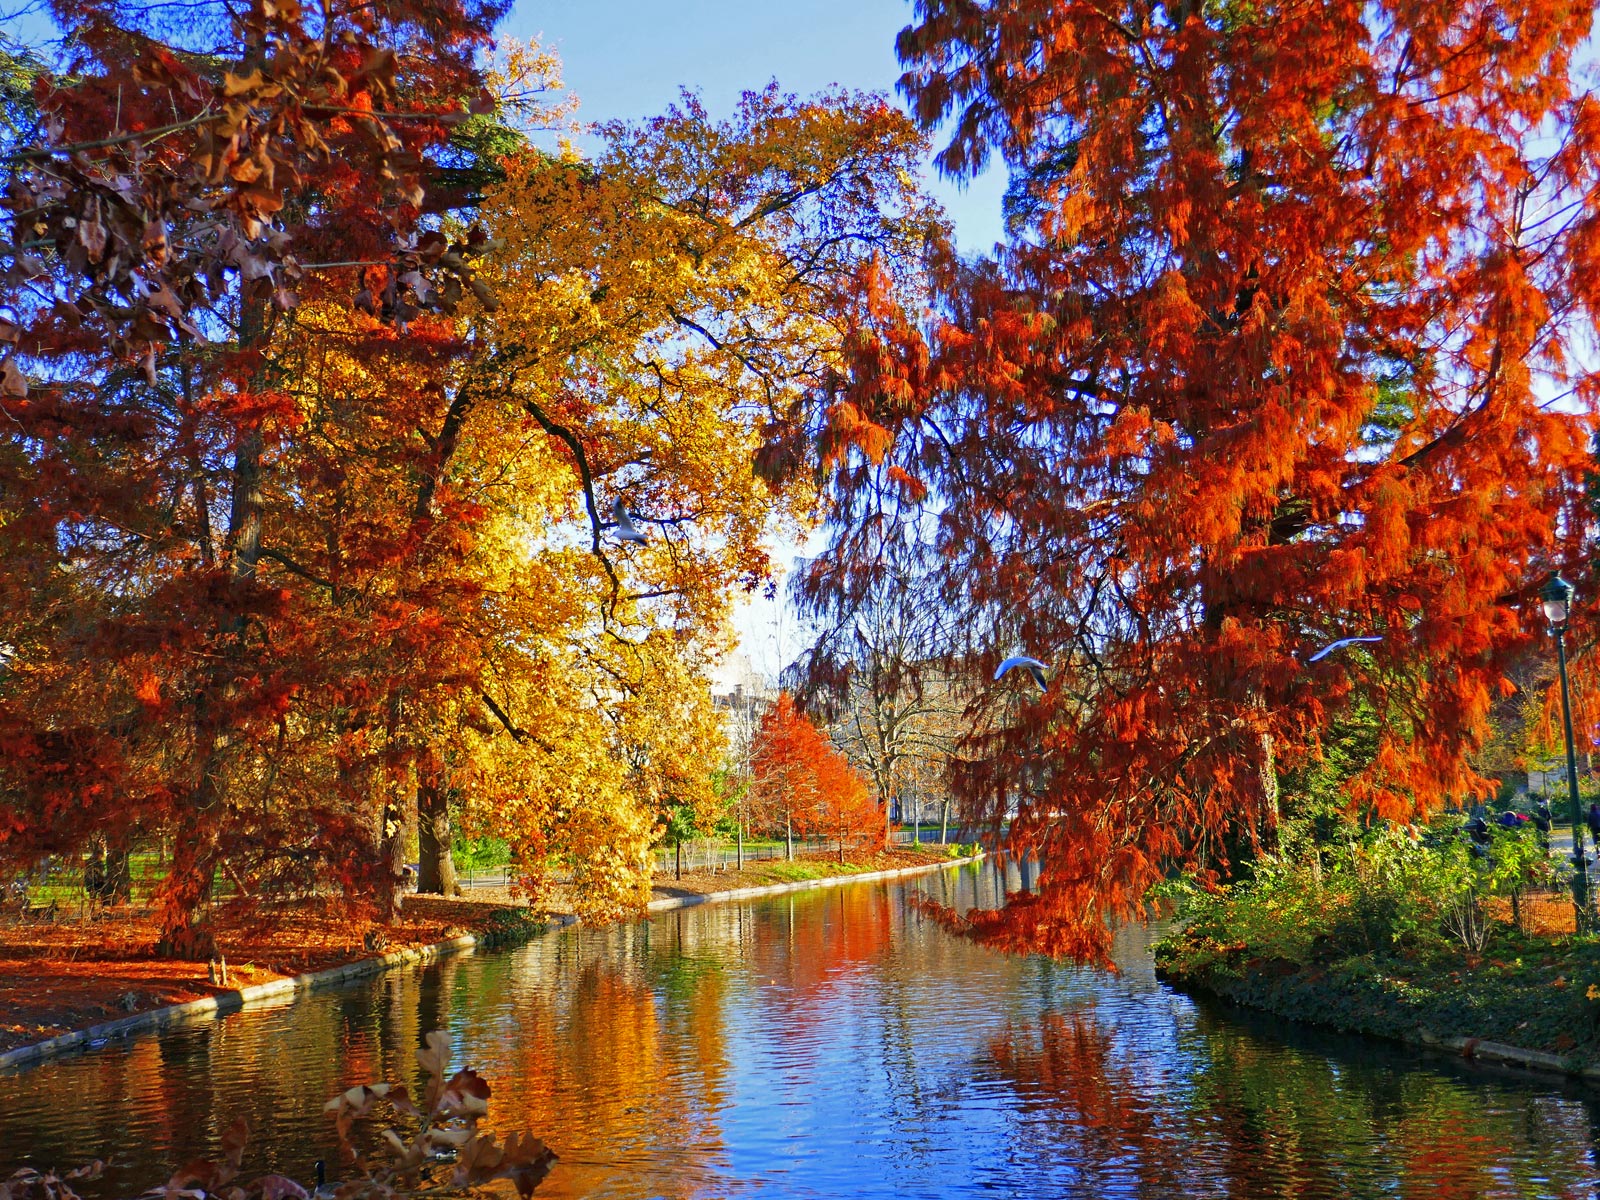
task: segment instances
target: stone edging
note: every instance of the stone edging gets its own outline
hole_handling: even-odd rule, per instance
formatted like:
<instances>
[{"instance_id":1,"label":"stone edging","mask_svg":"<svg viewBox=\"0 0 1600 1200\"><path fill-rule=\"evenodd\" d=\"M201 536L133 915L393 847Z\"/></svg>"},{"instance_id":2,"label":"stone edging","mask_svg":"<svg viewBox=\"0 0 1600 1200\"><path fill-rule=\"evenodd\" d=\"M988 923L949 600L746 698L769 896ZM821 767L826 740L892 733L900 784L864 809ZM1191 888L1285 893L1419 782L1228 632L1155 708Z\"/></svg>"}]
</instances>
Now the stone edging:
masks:
<instances>
[{"instance_id":1,"label":"stone edging","mask_svg":"<svg viewBox=\"0 0 1600 1200\"><path fill-rule=\"evenodd\" d=\"M114 1037L121 1038L227 1014L261 1002L282 997L292 1001L302 994L397 967L425 963L444 956L474 950L478 943L476 935L468 934L422 947L396 951L336 967L240 988L184 1003L165 1006L67 1033L0 1054L0 1072L80 1047L95 1048ZM776 884L651 901L646 908L652 913L719 901L736 900L856 882L878 880L928 872L977 861L981 854L913 867ZM566 914L548 918L548 928L559 928L576 923L577 917Z\"/></svg>"},{"instance_id":2,"label":"stone edging","mask_svg":"<svg viewBox=\"0 0 1600 1200\"><path fill-rule=\"evenodd\" d=\"M295 998L299 994L400 966L427 962L443 955L470 950L478 944L475 936L468 934L419 948L400 950L328 969L239 988L180 1004L166 1006L67 1033L0 1054L0 1070L50 1056L70 1049L205 1018L227 1014L257 1003L279 997Z\"/></svg>"},{"instance_id":3,"label":"stone edging","mask_svg":"<svg viewBox=\"0 0 1600 1200\"><path fill-rule=\"evenodd\" d=\"M1469 1060L1513 1067L1536 1072L1561 1075L1593 1085L1600 1085L1600 1065L1580 1066L1563 1056L1477 1038L1465 1037L1441 1038L1424 1028L1419 1028L1414 1034L1398 1038L1402 1043L1423 1048L1456 1053Z\"/></svg>"},{"instance_id":4,"label":"stone edging","mask_svg":"<svg viewBox=\"0 0 1600 1200\"><path fill-rule=\"evenodd\" d=\"M926 873L979 861L984 855L980 853L936 863L857 874L832 876L716 892L663 898L649 902L646 909L652 913L696 906L707 903L740 900L829 887L850 883L875 881Z\"/></svg>"}]
</instances>

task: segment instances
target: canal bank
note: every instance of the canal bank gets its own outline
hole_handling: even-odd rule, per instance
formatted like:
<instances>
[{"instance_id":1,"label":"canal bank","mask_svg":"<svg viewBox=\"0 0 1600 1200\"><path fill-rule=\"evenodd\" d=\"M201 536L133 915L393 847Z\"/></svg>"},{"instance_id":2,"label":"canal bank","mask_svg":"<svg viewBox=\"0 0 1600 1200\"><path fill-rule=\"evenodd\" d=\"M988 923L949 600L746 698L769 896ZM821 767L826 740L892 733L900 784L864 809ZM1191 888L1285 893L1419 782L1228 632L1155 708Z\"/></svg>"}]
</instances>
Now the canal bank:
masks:
<instances>
[{"instance_id":1,"label":"canal bank","mask_svg":"<svg viewBox=\"0 0 1600 1200\"><path fill-rule=\"evenodd\" d=\"M1188 930L1178 930L1155 947L1156 976L1176 990L1229 1006L1293 1021L1306 1026L1385 1040L1478 1062L1548 1074L1600 1087L1600 947L1567 937L1558 944L1506 933L1489 953L1457 956L1444 952L1353 955L1310 964L1254 953L1244 944L1218 945Z\"/></svg>"},{"instance_id":2,"label":"canal bank","mask_svg":"<svg viewBox=\"0 0 1600 1200\"><path fill-rule=\"evenodd\" d=\"M520 909L502 908L487 913L478 932L458 935L427 944L390 951L323 969L234 988L223 988L193 1000L161 1006L110 1021L104 1021L0 1053L0 1070L26 1065L59 1054L80 1050L97 1050L119 1041L193 1022L212 1020L250 1007L291 1003L300 996L399 968L422 965L446 956L513 946L544 933L577 923L572 913L558 913L541 920ZM653 899L647 906L647 915L709 903L739 901L838 886L845 883L881 881L917 875L975 862L984 857L979 854L903 867L826 876L710 892L690 892Z\"/></svg>"},{"instance_id":3,"label":"canal bank","mask_svg":"<svg viewBox=\"0 0 1600 1200\"><path fill-rule=\"evenodd\" d=\"M267 1007L37 1064L0 1082L0 1169L112 1158L112 1174L90 1200L137 1194L184 1162L216 1156L219 1135L240 1116L255 1130L243 1169L306 1177L314 1160L338 1158L325 1099L361 1082L415 1083L415 1048L426 1029L449 1030L453 1064L473 1066L492 1088L490 1128L533 1132L561 1157L536 1200L688 1196L967 1200L1004 1196L1378 1199L1409 1194L1511 1200L1593 1194L1600 1105L1564 1081L1476 1069L1461 1061L1197 1004L1154 979L1148 927L1120 928L1112 952L1117 972L992 952L922 916L921 894L961 911L994 905L1021 881L987 862L927 875L668 910L640 923L562 928L513 950L446 956L417 969L389 971Z\"/></svg>"}]
</instances>

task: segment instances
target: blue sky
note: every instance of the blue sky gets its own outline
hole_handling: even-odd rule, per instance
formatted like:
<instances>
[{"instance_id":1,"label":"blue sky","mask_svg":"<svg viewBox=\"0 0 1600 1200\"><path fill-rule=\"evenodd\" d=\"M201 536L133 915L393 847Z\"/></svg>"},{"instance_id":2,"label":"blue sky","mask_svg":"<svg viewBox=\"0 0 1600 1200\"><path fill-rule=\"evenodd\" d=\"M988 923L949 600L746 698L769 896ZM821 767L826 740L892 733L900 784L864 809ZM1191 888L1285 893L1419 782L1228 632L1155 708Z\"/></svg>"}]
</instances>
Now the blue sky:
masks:
<instances>
[{"instance_id":1,"label":"blue sky","mask_svg":"<svg viewBox=\"0 0 1600 1200\"><path fill-rule=\"evenodd\" d=\"M568 86L581 102L579 118L592 121L649 117L663 111L686 87L698 92L712 113L729 113L739 95L776 79L785 90L805 94L836 85L892 94L900 70L893 46L898 31L913 20L908 0L682 0L520 0L502 28L513 37L537 40L560 53ZM962 250L986 251L1000 235L1001 175L996 171L963 188L939 179L929 167L928 182L953 219Z\"/></svg>"},{"instance_id":2,"label":"blue sky","mask_svg":"<svg viewBox=\"0 0 1600 1200\"><path fill-rule=\"evenodd\" d=\"M785 90L805 94L837 85L892 94L900 70L894 49L896 35L914 16L909 0L686 0L677 4L651 0L521 0L503 28L514 37L537 40L561 56L567 85L580 101L579 119L593 121L649 117L665 109L685 87L697 91L712 114L729 112L742 91L761 88L774 78ZM927 182L954 221L958 243L967 254L987 250L999 237L1003 176L997 169L964 188L939 179L930 164ZM757 670L772 677L806 644L805 630L777 604L757 598L740 604L734 618L742 649ZM785 567L801 549L791 544L774 545L775 558Z\"/></svg>"}]
</instances>

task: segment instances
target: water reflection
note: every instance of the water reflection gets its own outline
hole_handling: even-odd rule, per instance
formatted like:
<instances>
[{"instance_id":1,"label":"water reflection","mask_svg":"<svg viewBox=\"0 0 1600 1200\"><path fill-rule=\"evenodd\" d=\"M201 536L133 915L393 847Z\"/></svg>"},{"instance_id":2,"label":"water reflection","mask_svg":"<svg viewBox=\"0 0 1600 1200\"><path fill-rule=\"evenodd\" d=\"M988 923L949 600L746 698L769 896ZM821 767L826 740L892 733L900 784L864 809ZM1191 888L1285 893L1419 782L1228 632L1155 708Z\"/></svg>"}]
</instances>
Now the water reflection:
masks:
<instances>
[{"instance_id":1,"label":"water reflection","mask_svg":"<svg viewBox=\"0 0 1600 1200\"><path fill-rule=\"evenodd\" d=\"M865 884L744 905L687 909L638 926L566 931L509 954L460 959L319 996L282 1011L256 1012L0 1078L0 1169L116 1154L113 1188L125 1194L156 1180L170 1164L211 1148L232 1116L246 1114L258 1130L254 1164L304 1173L315 1157L333 1157L320 1103L353 1081L415 1077L411 1052L427 1029L444 1026L495 1087L492 1125L533 1129L563 1156L540 1194L558 1197L868 1196L1369 1196L1520 1197L1593 1195L1595 1110L1584 1096L1534 1082L1484 1075L1362 1043L1266 1029L1200 1009L1152 979L1145 929L1124 929L1116 946L1119 975L996 955L950 937L909 908L905 887ZM917 882L959 909L997 899L1001 878L987 867Z\"/></svg>"}]
</instances>

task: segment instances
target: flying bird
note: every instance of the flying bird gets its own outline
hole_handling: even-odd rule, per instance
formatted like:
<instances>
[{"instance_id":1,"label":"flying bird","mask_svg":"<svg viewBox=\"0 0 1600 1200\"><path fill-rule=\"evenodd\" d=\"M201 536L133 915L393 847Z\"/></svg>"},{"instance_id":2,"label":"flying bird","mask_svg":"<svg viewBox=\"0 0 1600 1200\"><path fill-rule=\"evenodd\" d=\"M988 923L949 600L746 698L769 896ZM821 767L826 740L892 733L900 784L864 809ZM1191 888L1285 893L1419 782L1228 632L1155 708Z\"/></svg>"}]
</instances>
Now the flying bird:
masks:
<instances>
[{"instance_id":1,"label":"flying bird","mask_svg":"<svg viewBox=\"0 0 1600 1200\"><path fill-rule=\"evenodd\" d=\"M648 537L635 526L624 505L623 500L619 497L614 501L613 510L615 518L617 534L619 540L644 544L648 542Z\"/></svg>"},{"instance_id":2,"label":"flying bird","mask_svg":"<svg viewBox=\"0 0 1600 1200\"><path fill-rule=\"evenodd\" d=\"M1314 663L1319 661L1335 651L1352 644L1381 642L1384 638L1380 635L1345 637L1335 641L1309 657L1307 663Z\"/></svg>"},{"instance_id":3,"label":"flying bird","mask_svg":"<svg viewBox=\"0 0 1600 1200\"><path fill-rule=\"evenodd\" d=\"M1047 691L1048 687L1044 672L1047 668L1047 664L1031 657L1018 655L1007 657L997 668L994 678L997 681L1009 671L1018 667L1026 668L1029 673L1042 691Z\"/></svg>"}]
</instances>

